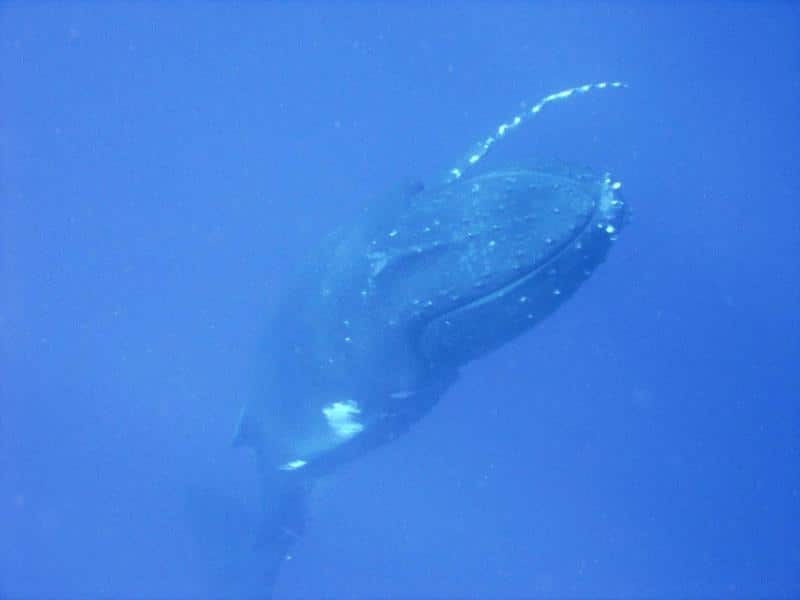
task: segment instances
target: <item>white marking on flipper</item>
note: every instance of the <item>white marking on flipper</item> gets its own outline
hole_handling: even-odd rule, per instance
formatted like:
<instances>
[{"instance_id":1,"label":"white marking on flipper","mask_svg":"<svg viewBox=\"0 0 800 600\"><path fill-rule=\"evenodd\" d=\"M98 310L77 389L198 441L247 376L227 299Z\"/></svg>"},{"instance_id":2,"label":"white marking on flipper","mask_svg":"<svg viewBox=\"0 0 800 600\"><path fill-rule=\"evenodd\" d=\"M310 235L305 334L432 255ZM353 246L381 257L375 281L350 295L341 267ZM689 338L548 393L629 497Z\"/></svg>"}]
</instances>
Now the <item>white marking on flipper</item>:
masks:
<instances>
[{"instance_id":1,"label":"white marking on flipper","mask_svg":"<svg viewBox=\"0 0 800 600\"><path fill-rule=\"evenodd\" d=\"M490 136L475 145L475 149L470 152L466 158L449 170L444 183L450 183L461 178L466 172L486 156L497 140L502 138L518 126L538 113L549 104L566 99L579 94L584 94L596 89L619 88L628 87L625 83L617 81L611 82L600 82L579 86L548 95L542 99L531 108L517 115L508 123L504 123L499 126L494 136Z\"/></svg>"}]
</instances>

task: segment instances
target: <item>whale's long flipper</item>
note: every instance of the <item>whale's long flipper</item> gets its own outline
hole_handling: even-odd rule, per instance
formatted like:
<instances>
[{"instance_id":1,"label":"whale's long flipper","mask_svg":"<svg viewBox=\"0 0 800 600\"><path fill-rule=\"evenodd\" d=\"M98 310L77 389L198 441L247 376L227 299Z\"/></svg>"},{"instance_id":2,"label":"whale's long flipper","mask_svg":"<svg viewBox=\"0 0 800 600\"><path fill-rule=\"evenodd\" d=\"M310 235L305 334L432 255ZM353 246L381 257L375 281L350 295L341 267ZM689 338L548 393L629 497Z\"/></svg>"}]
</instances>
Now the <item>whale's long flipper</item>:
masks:
<instances>
[{"instance_id":1,"label":"whale's long flipper","mask_svg":"<svg viewBox=\"0 0 800 600\"><path fill-rule=\"evenodd\" d=\"M551 94L543 98L530 108L514 116L508 123L504 123L498 126L496 133L476 143L473 148L462 160L449 170L444 180L445 183L450 183L461 178L470 169L489 153L495 143L522 124L541 112L543 108L552 103L564 100L574 96L587 93L593 90L620 88L627 87L625 83L618 81L598 82L575 87Z\"/></svg>"}]
</instances>

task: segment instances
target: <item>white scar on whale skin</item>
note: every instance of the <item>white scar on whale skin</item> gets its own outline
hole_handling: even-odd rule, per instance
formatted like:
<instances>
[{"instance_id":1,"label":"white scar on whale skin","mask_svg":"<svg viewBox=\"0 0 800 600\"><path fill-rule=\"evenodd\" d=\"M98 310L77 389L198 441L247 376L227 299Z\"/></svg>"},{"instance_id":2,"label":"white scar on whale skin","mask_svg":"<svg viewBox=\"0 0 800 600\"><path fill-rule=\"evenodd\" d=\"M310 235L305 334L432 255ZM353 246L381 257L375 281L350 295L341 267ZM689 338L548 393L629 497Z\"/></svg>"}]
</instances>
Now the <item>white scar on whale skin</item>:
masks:
<instances>
[{"instance_id":1,"label":"white scar on whale skin","mask_svg":"<svg viewBox=\"0 0 800 600\"><path fill-rule=\"evenodd\" d=\"M445 179L445 183L450 183L461 178L464 173L486 156L495 143L521 124L540 112L546 106L552 103L564 100L577 95L588 93L589 91L610 88L625 88L628 84L618 81L600 82L575 87L551 94L543 98L531 108L513 117L510 122L501 124L494 135L488 137L475 145L476 149L457 165L450 169Z\"/></svg>"},{"instance_id":2,"label":"white scar on whale skin","mask_svg":"<svg viewBox=\"0 0 800 600\"><path fill-rule=\"evenodd\" d=\"M350 438L359 433L364 429L363 425L356 420L356 416L361 412L357 404L353 400L348 400L344 402L336 402L323 408L322 411L329 425L338 437L346 439Z\"/></svg>"},{"instance_id":3,"label":"white scar on whale skin","mask_svg":"<svg viewBox=\"0 0 800 600\"><path fill-rule=\"evenodd\" d=\"M281 470L288 471L296 470L306 465L308 463L304 460L300 459L296 459L289 462L279 467Z\"/></svg>"}]
</instances>

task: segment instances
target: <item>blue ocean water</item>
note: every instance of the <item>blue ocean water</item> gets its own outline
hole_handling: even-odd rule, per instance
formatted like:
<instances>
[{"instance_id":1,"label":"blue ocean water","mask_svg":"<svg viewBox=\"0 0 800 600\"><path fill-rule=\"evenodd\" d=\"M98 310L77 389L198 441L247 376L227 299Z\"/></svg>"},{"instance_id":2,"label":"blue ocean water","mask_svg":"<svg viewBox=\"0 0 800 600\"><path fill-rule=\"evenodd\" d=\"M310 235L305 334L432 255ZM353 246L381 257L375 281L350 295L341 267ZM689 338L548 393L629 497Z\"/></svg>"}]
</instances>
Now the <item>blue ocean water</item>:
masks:
<instances>
[{"instance_id":1,"label":"blue ocean water","mask_svg":"<svg viewBox=\"0 0 800 600\"><path fill-rule=\"evenodd\" d=\"M432 413L403 438L342 469L315 489L307 534L295 546L275 589L276 598L483 598L800 597L800 418L798 382L800 74L800 9L793 3L400 3L1 3L0 13L0 598L258 598L262 567L252 547L260 507L254 457L229 443L269 328L269 310L281 297L294 267L325 232L356 217L366 202L409 177L432 182L499 123L543 96L581 83L621 79L630 87L559 103L504 141L489 159L495 165L557 159L609 170L619 179L635 214L603 266L555 315L514 343L469 366Z\"/></svg>"}]
</instances>

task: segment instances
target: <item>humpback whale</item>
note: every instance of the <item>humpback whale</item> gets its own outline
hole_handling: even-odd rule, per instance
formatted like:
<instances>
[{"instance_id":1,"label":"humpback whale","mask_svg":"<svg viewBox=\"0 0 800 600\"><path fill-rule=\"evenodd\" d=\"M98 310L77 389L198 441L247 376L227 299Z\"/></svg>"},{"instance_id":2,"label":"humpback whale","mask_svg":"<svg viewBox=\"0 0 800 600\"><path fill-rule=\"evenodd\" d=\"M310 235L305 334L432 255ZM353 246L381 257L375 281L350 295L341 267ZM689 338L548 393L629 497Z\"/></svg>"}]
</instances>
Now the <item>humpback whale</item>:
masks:
<instances>
[{"instance_id":1,"label":"humpback whale","mask_svg":"<svg viewBox=\"0 0 800 600\"><path fill-rule=\"evenodd\" d=\"M466 364L521 335L562 305L605 259L629 213L618 183L606 172L574 167L515 167L479 172L478 165L499 140L552 104L595 90L625 87L621 82L600 82L550 94L481 141L434 186L402 185L365 209L362 218L327 236L302 266L275 315L270 329L271 353L261 366L264 379L240 415L234 443L255 450L263 484L265 520L259 541L271 586L290 547L304 529L306 498L314 482L342 464L396 438L432 409Z\"/></svg>"}]
</instances>

